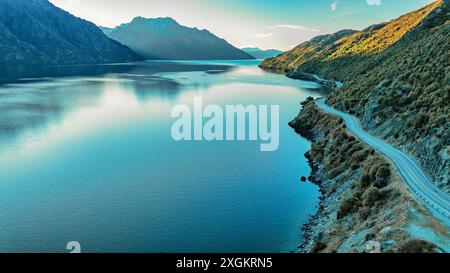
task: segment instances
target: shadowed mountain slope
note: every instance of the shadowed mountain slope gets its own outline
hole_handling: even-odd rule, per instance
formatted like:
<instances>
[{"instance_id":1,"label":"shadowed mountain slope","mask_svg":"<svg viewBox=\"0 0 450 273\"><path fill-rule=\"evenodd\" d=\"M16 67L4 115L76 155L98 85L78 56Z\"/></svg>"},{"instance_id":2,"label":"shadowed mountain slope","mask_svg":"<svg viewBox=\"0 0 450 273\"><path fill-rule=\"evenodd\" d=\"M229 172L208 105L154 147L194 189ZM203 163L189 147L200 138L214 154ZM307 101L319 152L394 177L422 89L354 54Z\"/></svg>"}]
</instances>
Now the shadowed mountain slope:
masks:
<instances>
[{"instance_id":1,"label":"shadowed mountain slope","mask_svg":"<svg viewBox=\"0 0 450 273\"><path fill-rule=\"evenodd\" d=\"M122 62L141 60L142 58L127 47L109 38L96 26L92 23L78 18L55 6L46 0L0 0L0 64L88 64Z\"/></svg>"},{"instance_id":2,"label":"shadowed mountain slope","mask_svg":"<svg viewBox=\"0 0 450 273\"><path fill-rule=\"evenodd\" d=\"M233 46L223 39L219 38L207 30L200 30L196 28L190 28L181 25L171 18L161 18L149 19L141 17L136 17L130 23L124 24L112 29L103 28L104 33L113 39L128 46L136 52L148 59L194 60L254 59L254 57Z\"/></svg>"}]
</instances>

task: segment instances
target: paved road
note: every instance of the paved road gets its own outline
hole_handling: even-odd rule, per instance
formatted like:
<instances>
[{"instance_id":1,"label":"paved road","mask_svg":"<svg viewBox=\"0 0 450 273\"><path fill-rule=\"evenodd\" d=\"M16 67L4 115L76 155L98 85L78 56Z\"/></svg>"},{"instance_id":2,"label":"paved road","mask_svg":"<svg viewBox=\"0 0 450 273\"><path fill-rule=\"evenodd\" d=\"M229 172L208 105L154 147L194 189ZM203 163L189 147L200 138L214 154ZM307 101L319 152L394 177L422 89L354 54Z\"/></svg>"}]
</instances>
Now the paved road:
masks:
<instances>
[{"instance_id":1,"label":"paved road","mask_svg":"<svg viewBox=\"0 0 450 273\"><path fill-rule=\"evenodd\" d=\"M325 99L320 99L316 101L316 105L326 112L343 118L349 130L351 131L364 142L373 148L384 154L392 160L410 188L419 198L444 216L450 219L450 195L442 191L436 187L413 160L408 155L384 142L372 136L361 128L358 120L354 117L330 107L325 103Z\"/></svg>"}]
</instances>

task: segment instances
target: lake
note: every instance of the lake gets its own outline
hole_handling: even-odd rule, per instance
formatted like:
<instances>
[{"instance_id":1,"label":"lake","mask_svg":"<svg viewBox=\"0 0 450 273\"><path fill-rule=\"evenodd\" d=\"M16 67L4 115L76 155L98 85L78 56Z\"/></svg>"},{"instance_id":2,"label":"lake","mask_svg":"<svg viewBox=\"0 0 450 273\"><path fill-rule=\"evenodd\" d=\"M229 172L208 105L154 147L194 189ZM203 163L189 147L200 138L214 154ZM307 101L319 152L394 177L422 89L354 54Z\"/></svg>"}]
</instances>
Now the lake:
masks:
<instances>
[{"instance_id":1,"label":"lake","mask_svg":"<svg viewBox=\"0 0 450 273\"><path fill-rule=\"evenodd\" d=\"M0 252L67 252L66 245L69 241L78 241L85 252L291 252L301 241L301 227L317 209L319 193L315 185L300 182L301 176L309 176L310 169L304 156L310 145L287 125L299 112L301 102L309 96L318 97L325 91L313 83L293 80L280 75L264 72L257 67L258 61L155 62L94 66L60 67L40 72L33 69L16 77L8 74L0 88ZM280 146L276 152L261 152L258 142L242 141L224 142L175 142L171 136L171 126L175 120L170 114L173 107L179 104L192 105L194 97L202 97L205 104L280 105Z\"/></svg>"}]
</instances>

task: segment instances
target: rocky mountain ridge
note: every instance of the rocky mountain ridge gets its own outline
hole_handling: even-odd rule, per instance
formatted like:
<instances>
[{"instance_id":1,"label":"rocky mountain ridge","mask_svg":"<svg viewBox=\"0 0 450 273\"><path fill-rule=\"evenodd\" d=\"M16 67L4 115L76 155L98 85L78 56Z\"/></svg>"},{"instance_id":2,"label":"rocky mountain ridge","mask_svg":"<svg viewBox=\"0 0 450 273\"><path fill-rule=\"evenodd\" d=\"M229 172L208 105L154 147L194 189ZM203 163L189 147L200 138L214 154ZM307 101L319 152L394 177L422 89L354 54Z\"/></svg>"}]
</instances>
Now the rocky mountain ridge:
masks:
<instances>
[{"instance_id":1,"label":"rocky mountain ridge","mask_svg":"<svg viewBox=\"0 0 450 273\"><path fill-rule=\"evenodd\" d=\"M254 57L233 46L223 39L218 37L207 30L203 30L183 26L171 18L150 18L136 17L130 22L111 29L103 28L104 33L113 39L128 46L136 52L148 59L188 60L209 60L254 59Z\"/></svg>"},{"instance_id":2,"label":"rocky mountain ridge","mask_svg":"<svg viewBox=\"0 0 450 273\"><path fill-rule=\"evenodd\" d=\"M0 0L0 37L1 41L0 50L0 65L33 64L56 64L60 65L73 64L90 64L124 62L142 60L140 56L127 47L109 38L96 26L92 23L76 17L45 0Z\"/></svg>"}]
</instances>

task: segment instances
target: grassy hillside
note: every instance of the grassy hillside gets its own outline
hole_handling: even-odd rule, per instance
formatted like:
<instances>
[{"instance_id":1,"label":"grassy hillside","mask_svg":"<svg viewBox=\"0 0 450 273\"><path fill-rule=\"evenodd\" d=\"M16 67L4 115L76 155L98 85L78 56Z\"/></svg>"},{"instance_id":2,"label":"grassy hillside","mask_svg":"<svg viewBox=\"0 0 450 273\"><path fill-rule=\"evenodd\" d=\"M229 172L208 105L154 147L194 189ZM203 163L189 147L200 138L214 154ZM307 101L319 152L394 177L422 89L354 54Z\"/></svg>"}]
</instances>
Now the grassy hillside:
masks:
<instances>
[{"instance_id":1,"label":"grassy hillside","mask_svg":"<svg viewBox=\"0 0 450 273\"><path fill-rule=\"evenodd\" d=\"M409 32L418 25L434 10L442 3L436 2L419 10L408 14L401 17L386 24L375 25L365 30L343 38L338 42L340 45L335 52L330 52L330 55L325 59L330 60L335 59L343 56L379 53L396 43Z\"/></svg>"},{"instance_id":2,"label":"grassy hillside","mask_svg":"<svg viewBox=\"0 0 450 273\"><path fill-rule=\"evenodd\" d=\"M450 193L450 53L450 0L441 1L433 3L417 11L410 13L388 23L374 26L362 31L345 36L310 56L308 42L280 58L268 59L262 64L262 68L288 72L291 77L296 77L296 73L308 73L317 74L325 78L345 82L344 86L338 89L329 96L328 102L336 107L358 116L366 129L414 155L437 185ZM308 49L299 52L302 47Z\"/></svg>"},{"instance_id":3,"label":"grassy hillside","mask_svg":"<svg viewBox=\"0 0 450 273\"><path fill-rule=\"evenodd\" d=\"M336 42L345 37L352 34L357 32L353 30L344 30L339 32L332 34L320 36L316 37L309 41L301 44L290 51L284 53L277 57L266 59L260 66L265 69L274 70L282 72L289 72L294 70L298 67L304 64L319 58L323 55L323 53L331 50L336 47Z\"/></svg>"},{"instance_id":4,"label":"grassy hillside","mask_svg":"<svg viewBox=\"0 0 450 273\"><path fill-rule=\"evenodd\" d=\"M396 43L414 28L418 26L433 11L437 8L442 5L442 1L438 1L417 11L412 12L388 23L383 23L369 27L361 31L347 30L343 30L336 33L317 37L307 42L301 44L292 50L287 52L283 55L265 60L260 66L265 69L289 72L299 69L306 72L314 73L319 71L330 63L337 64L358 58L358 59L374 55L383 51ZM338 72L336 76L341 75Z\"/></svg>"}]
</instances>

